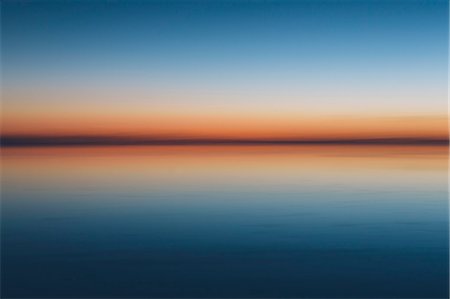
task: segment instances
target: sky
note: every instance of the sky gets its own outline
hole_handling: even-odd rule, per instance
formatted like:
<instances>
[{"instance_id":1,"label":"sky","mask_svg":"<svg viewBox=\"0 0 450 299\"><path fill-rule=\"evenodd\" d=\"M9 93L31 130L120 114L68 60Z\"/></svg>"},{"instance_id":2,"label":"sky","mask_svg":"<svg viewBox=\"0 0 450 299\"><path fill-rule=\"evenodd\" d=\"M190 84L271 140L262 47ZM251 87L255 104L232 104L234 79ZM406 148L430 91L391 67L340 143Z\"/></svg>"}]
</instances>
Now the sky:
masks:
<instances>
[{"instance_id":1,"label":"sky","mask_svg":"<svg viewBox=\"0 0 450 299\"><path fill-rule=\"evenodd\" d=\"M6 0L1 2L2 116L2 135L84 135L168 136L200 138L294 138L312 139L335 138L414 137L447 138L448 1L427 0L291 1L14 1Z\"/></svg>"}]
</instances>

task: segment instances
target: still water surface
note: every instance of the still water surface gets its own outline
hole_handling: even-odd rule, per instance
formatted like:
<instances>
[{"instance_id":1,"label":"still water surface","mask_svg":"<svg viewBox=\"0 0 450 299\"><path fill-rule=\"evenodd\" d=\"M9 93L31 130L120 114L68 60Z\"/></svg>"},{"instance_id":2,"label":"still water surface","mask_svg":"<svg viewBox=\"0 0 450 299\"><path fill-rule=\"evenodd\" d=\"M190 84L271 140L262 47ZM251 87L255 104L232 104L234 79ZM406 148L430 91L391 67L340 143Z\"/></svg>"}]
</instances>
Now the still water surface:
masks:
<instances>
[{"instance_id":1,"label":"still water surface","mask_svg":"<svg viewBox=\"0 0 450 299\"><path fill-rule=\"evenodd\" d=\"M82 298L109 297L161 297L368 298L448 298L448 244L447 147L373 146L266 146L258 147L184 146L154 147L58 148L5 148L2 154L2 297Z\"/></svg>"}]
</instances>

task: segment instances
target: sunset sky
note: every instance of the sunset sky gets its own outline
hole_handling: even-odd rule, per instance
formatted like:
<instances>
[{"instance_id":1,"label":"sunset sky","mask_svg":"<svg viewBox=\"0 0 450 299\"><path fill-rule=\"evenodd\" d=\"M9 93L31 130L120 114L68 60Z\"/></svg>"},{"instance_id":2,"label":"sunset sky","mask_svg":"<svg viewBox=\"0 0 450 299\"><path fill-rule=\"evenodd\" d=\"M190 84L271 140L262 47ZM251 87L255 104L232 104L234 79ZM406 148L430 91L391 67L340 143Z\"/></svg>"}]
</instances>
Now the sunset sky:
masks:
<instances>
[{"instance_id":1,"label":"sunset sky","mask_svg":"<svg viewBox=\"0 0 450 299\"><path fill-rule=\"evenodd\" d=\"M158 136L205 138L367 138L404 137L447 138L448 1L374 1L71 1L7 1L2 1L2 135L44 135L48 136L95 135Z\"/></svg>"}]
</instances>

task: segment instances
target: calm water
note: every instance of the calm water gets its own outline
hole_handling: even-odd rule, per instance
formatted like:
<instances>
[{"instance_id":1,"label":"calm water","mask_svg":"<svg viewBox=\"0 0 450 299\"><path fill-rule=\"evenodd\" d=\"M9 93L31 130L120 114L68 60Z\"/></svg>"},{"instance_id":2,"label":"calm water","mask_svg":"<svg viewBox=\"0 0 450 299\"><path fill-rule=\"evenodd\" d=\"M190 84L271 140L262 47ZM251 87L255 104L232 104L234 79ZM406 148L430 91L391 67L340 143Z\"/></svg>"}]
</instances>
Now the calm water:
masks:
<instances>
[{"instance_id":1,"label":"calm water","mask_svg":"<svg viewBox=\"0 0 450 299\"><path fill-rule=\"evenodd\" d=\"M447 147L358 147L268 146L264 147L179 147L2 149L2 297L128 297L246 297L387 298L400 297L428 298L448 296L448 240Z\"/></svg>"}]
</instances>

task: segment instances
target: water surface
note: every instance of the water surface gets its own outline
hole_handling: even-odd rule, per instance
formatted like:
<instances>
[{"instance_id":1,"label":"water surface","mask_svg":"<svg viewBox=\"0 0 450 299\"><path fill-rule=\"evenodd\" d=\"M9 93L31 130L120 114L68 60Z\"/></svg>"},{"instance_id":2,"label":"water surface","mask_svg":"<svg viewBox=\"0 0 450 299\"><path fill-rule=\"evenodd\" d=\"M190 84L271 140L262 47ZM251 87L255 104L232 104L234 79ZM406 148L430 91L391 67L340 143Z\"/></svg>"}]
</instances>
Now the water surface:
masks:
<instances>
[{"instance_id":1,"label":"water surface","mask_svg":"<svg viewBox=\"0 0 450 299\"><path fill-rule=\"evenodd\" d=\"M351 298L448 298L448 240L447 147L372 146L151 146L147 147L109 147L5 148L2 154L2 297L62 298L131 297L178 297Z\"/></svg>"}]
</instances>

